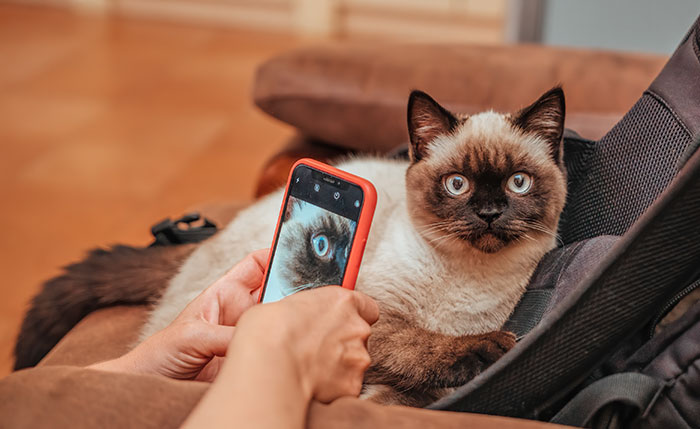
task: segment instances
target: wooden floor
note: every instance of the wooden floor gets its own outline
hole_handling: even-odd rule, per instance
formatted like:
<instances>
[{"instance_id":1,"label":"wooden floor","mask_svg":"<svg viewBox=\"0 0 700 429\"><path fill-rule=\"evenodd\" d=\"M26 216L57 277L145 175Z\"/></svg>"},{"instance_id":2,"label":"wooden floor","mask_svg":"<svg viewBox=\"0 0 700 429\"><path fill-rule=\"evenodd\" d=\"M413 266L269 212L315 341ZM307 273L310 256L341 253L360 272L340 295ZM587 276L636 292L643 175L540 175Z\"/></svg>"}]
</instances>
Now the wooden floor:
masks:
<instances>
[{"instance_id":1,"label":"wooden floor","mask_svg":"<svg viewBox=\"0 0 700 429\"><path fill-rule=\"evenodd\" d=\"M287 36L274 35L131 20L82 16L51 9L0 4L0 239L0 377L10 371L12 347L23 312L42 281L58 273L60 267L80 258L88 248L120 242L144 246L150 241L148 226L164 217L177 215L202 202L250 199L257 172L266 158L275 152L293 131L256 110L249 100L255 66L267 58L300 43Z\"/></svg>"}]
</instances>

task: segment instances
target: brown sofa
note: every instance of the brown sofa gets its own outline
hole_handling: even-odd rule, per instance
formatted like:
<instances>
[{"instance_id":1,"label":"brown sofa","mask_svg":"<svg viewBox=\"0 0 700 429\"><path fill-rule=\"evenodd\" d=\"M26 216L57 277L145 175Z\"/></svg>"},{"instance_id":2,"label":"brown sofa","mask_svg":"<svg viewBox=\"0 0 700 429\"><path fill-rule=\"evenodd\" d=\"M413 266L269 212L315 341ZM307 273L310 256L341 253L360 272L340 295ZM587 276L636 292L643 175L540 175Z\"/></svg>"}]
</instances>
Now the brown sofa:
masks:
<instances>
[{"instance_id":1,"label":"brown sofa","mask_svg":"<svg viewBox=\"0 0 700 429\"><path fill-rule=\"evenodd\" d=\"M525 46L496 47L412 45L362 45L337 43L290 52L261 65L254 92L255 102L267 113L298 128L299 136L267 163L258 185L259 195L283 183L291 163L301 155L327 159L349 152L385 153L405 141L405 102L410 88L421 88L455 110L468 113L490 108L509 112L535 99L540 92L560 82L567 93L567 126L590 138L600 137L634 102L664 64L665 58L641 55ZM207 388L206 384L151 377L101 373L80 367L120 355L132 345L145 316L146 306L100 309L85 318L34 368L13 373L0 382L0 427L177 427ZM431 428L476 427L522 428L551 427L545 423L497 417L379 406L348 397L329 405L314 404L309 412L308 427L412 427ZM235 214L236 206L202 208L203 213L223 224Z\"/></svg>"}]
</instances>

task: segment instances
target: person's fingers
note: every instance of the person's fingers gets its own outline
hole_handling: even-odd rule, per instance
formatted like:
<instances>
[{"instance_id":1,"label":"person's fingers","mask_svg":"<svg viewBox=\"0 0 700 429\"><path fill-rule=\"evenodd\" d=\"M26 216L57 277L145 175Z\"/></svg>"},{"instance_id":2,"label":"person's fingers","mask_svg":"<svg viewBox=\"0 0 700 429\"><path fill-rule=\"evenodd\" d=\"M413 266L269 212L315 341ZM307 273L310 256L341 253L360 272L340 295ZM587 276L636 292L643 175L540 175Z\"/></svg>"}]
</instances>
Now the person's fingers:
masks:
<instances>
[{"instance_id":1,"label":"person's fingers","mask_svg":"<svg viewBox=\"0 0 700 429\"><path fill-rule=\"evenodd\" d=\"M224 325L234 325L243 312L255 304L257 297L255 291L259 289L262 283L266 258L269 249L261 249L248 255L220 278L202 294L202 298L197 298L197 309L205 308L205 319L211 322L217 321Z\"/></svg>"},{"instance_id":2,"label":"person's fingers","mask_svg":"<svg viewBox=\"0 0 700 429\"><path fill-rule=\"evenodd\" d=\"M259 266L260 270L264 272L267 266L268 260L269 258L270 248L263 248L265 249L260 249L251 253L250 256L256 261Z\"/></svg>"},{"instance_id":3,"label":"person's fingers","mask_svg":"<svg viewBox=\"0 0 700 429\"><path fill-rule=\"evenodd\" d=\"M270 248L266 248L264 249L260 249L254 252L250 255L252 259L256 261L260 270L261 275L259 279L256 284L250 284L250 295L257 301L259 290L262 286L263 280L267 267L268 259L269 261Z\"/></svg>"},{"instance_id":4,"label":"person's fingers","mask_svg":"<svg viewBox=\"0 0 700 429\"><path fill-rule=\"evenodd\" d=\"M267 262L267 256L269 252L269 249L260 249L260 250L253 252L248 255L223 276L229 281L236 281L248 288L253 290L258 288L261 285Z\"/></svg>"},{"instance_id":5,"label":"person's fingers","mask_svg":"<svg viewBox=\"0 0 700 429\"><path fill-rule=\"evenodd\" d=\"M346 344L344 354L342 358L345 366L351 370L350 372L363 374L369 368L371 361L368 351L362 341L353 341Z\"/></svg>"},{"instance_id":6,"label":"person's fingers","mask_svg":"<svg viewBox=\"0 0 700 429\"><path fill-rule=\"evenodd\" d=\"M355 291L353 293L355 305L360 316L371 325L377 321L379 317L379 308L377 304L373 299L366 295L360 292Z\"/></svg>"},{"instance_id":7,"label":"person's fingers","mask_svg":"<svg viewBox=\"0 0 700 429\"><path fill-rule=\"evenodd\" d=\"M200 343L203 348L200 352L208 355L217 356L225 356L229 345L234 334L235 328L231 326L217 325L204 322L202 325L200 336Z\"/></svg>"},{"instance_id":8,"label":"person's fingers","mask_svg":"<svg viewBox=\"0 0 700 429\"><path fill-rule=\"evenodd\" d=\"M225 357L215 356L204 367L194 379L196 381L213 382L218 374L222 366L225 361Z\"/></svg>"}]
</instances>

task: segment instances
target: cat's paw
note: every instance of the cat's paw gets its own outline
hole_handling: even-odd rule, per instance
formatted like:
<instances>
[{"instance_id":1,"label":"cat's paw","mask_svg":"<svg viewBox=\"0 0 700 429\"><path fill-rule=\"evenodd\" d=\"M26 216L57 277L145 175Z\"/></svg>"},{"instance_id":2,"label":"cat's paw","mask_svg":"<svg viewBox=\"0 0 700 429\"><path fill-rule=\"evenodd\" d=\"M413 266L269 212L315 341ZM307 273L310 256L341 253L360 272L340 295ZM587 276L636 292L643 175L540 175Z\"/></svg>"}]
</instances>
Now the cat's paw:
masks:
<instances>
[{"instance_id":1,"label":"cat's paw","mask_svg":"<svg viewBox=\"0 0 700 429\"><path fill-rule=\"evenodd\" d=\"M505 331L495 331L484 334L460 337L462 351L460 357L449 369L446 374L443 374L444 387L456 387L465 384L501 357L514 346L516 342L516 338L513 333Z\"/></svg>"},{"instance_id":2,"label":"cat's paw","mask_svg":"<svg viewBox=\"0 0 700 429\"><path fill-rule=\"evenodd\" d=\"M516 343L516 336L512 332L504 331L494 331L488 333L476 336L477 340L474 345L474 347L470 350L477 355L484 366L483 369L493 363L501 357L508 351L514 347Z\"/></svg>"}]
</instances>

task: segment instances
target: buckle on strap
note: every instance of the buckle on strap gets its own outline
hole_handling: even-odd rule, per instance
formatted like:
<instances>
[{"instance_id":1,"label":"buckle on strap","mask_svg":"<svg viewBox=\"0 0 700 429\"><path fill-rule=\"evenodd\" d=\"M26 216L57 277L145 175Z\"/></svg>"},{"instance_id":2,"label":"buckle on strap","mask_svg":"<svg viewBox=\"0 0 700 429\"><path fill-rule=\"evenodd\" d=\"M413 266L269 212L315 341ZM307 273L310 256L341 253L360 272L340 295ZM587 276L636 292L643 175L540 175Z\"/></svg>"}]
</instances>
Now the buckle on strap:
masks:
<instances>
[{"instance_id":1,"label":"buckle on strap","mask_svg":"<svg viewBox=\"0 0 700 429\"><path fill-rule=\"evenodd\" d=\"M151 232L154 238L154 242L150 246L155 246L174 245L200 242L213 235L217 232L218 228L212 221L206 218L202 218L199 213L194 212L186 214L180 218L173 221L169 217L151 227ZM193 225L193 223L200 221L204 222L200 225Z\"/></svg>"}]
</instances>

